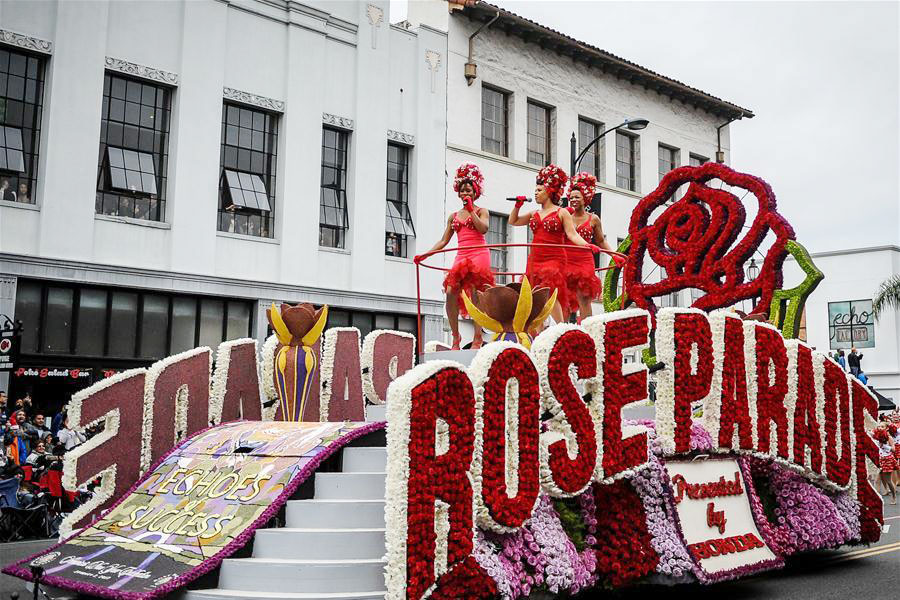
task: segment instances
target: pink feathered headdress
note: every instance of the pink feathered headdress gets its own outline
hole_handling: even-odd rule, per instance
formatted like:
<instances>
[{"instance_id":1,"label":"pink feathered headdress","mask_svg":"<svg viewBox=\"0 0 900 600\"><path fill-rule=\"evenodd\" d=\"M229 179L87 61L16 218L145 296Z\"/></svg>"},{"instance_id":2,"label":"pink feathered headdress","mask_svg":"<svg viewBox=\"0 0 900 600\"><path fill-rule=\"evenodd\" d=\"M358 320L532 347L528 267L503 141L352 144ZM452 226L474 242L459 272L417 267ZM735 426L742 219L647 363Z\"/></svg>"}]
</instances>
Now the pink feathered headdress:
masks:
<instances>
[{"instance_id":1,"label":"pink feathered headdress","mask_svg":"<svg viewBox=\"0 0 900 600\"><path fill-rule=\"evenodd\" d=\"M458 192L461 185L465 182L469 182L473 186L474 196L473 200L477 200L482 195L484 183L484 178L478 166L471 163L464 163L458 167L453 185L453 191Z\"/></svg>"},{"instance_id":2,"label":"pink feathered headdress","mask_svg":"<svg viewBox=\"0 0 900 600\"><path fill-rule=\"evenodd\" d=\"M563 193L568 177L564 170L553 163L542 168L539 172L536 178L536 183L544 186L554 204L558 204L559 200Z\"/></svg>"}]
</instances>

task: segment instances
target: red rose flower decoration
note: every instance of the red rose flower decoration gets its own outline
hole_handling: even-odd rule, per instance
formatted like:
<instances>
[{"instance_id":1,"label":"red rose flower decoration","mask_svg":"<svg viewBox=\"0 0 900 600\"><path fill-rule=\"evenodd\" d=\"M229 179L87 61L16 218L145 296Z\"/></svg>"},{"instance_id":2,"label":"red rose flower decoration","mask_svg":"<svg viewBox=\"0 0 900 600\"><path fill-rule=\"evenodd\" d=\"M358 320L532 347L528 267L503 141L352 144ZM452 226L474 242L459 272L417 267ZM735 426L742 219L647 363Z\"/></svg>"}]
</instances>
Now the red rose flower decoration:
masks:
<instances>
[{"instance_id":1,"label":"red rose flower decoration","mask_svg":"<svg viewBox=\"0 0 900 600\"><path fill-rule=\"evenodd\" d=\"M637 305L655 314L656 308L653 299L682 289L693 288L706 292L691 305L704 310L726 307L744 299L760 298L754 313L767 313L774 291L782 286L782 265L787 254L786 242L796 238L793 229L776 210L776 200L771 187L760 178L737 172L722 164L707 163L698 167L686 166L670 171L653 192L641 200L633 212L628 232L632 241L624 271L625 292ZM718 179L734 188L744 189L758 201L758 214L745 231L746 214L742 199L727 190L705 185L712 179ZM769 232L776 238L765 257L758 276L751 281L745 281L745 267ZM666 277L660 282L643 282L643 263L647 254L652 261L665 269ZM685 195L666 206L682 184L690 184ZM661 208L662 212L650 223L651 214Z\"/></svg>"}]
</instances>

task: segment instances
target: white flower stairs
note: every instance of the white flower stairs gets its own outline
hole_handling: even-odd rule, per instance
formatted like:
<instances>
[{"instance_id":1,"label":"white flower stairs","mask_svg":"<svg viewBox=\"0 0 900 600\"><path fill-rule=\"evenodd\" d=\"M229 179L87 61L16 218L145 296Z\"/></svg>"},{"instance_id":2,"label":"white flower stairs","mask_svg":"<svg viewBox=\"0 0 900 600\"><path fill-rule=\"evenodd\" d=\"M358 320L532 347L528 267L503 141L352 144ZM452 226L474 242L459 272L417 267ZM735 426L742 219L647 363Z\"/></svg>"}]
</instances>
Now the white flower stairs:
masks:
<instances>
[{"instance_id":1,"label":"white flower stairs","mask_svg":"<svg viewBox=\"0 0 900 600\"><path fill-rule=\"evenodd\" d=\"M291 500L286 504L285 527L261 529L256 532L250 558L226 558L219 571L218 588L187 591L182 596L183 600L220 600L242 598L257 600L367 600L384 598L385 536L384 514L386 450L383 446L349 446L342 449L341 472L318 472L314 474L314 493L311 499ZM368 421L384 420L384 405L368 407Z\"/></svg>"}]
</instances>

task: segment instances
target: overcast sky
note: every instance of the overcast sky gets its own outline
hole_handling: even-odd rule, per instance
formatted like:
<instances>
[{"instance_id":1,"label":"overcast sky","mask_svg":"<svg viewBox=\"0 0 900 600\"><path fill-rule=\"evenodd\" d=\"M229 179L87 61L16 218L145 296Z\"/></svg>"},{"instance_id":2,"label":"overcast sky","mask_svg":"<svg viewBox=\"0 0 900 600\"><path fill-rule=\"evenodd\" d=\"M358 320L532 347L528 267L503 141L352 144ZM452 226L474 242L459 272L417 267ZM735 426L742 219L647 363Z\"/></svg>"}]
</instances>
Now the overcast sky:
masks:
<instances>
[{"instance_id":1,"label":"overcast sky","mask_svg":"<svg viewBox=\"0 0 900 600\"><path fill-rule=\"evenodd\" d=\"M736 169L760 176L773 186L781 213L794 225L798 240L813 252L900 243L900 109L898 43L900 20L897 2L660 2L518 1L494 0L494 4L754 111L757 117L732 124L732 164ZM405 15L405 1L392 1L392 21Z\"/></svg>"}]
</instances>

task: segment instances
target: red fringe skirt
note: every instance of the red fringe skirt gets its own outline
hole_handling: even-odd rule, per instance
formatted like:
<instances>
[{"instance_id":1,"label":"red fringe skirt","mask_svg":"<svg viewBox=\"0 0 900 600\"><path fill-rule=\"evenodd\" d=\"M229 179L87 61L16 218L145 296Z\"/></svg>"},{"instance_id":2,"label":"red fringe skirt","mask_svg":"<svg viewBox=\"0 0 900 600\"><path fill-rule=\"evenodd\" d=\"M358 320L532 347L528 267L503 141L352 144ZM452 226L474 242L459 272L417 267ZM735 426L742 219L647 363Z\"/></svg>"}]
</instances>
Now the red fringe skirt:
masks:
<instances>
[{"instance_id":1,"label":"red fringe skirt","mask_svg":"<svg viewBox=\"0 0 900 600\"><path fill-rule=\"evenodd\" d=\"M532 288L546 287L552 290L557 290L557 298L556 303L565 309L569 304L569 295L565 273L563 269L564 265L545 264L529 265L526 271L526 275Z\"/></svg>"},{"instance_id":2,"label":"red fringe skirt","mask_svg":"<svg viewBox=\"0 0 900 600\"><path fill-rule=\"evenodd\" d=\"M897 470L898 466L897 459L894 458L893 454L882 456L880 458L880 468L881 472L890 473Z\"/></svg>"},{"instance_id":3,"label":"red fringe skirt","mask_svg":"<svg viewBox=\"0 0 900 600\"><path fill-rule=\"evenodd\" d=\"M566 275L566 280L568 304L566 308L571 312L579 310L578 299L579 295L585 296L593 300L600 299L602 292L602 281L597 277L592 262L589 268L578 268L574 270L570 270Z\"/></svg>"},{"instance_id":4,"label":"red fringe skirt","mask_svg":"<svg viewBox=\"0 0 900 600\"><path fill-rule=\"evenodd\" d=\"M494 276L490 268L486 268L470 258L462 258L456 261L445 277L443 287L445 294L456 293L458 304L459 314L464 317L468 316L461 294L464 291L471 298L473 291L482 289L486 286L492 286L494 282Z\"/></svg>"}]
</instances>

